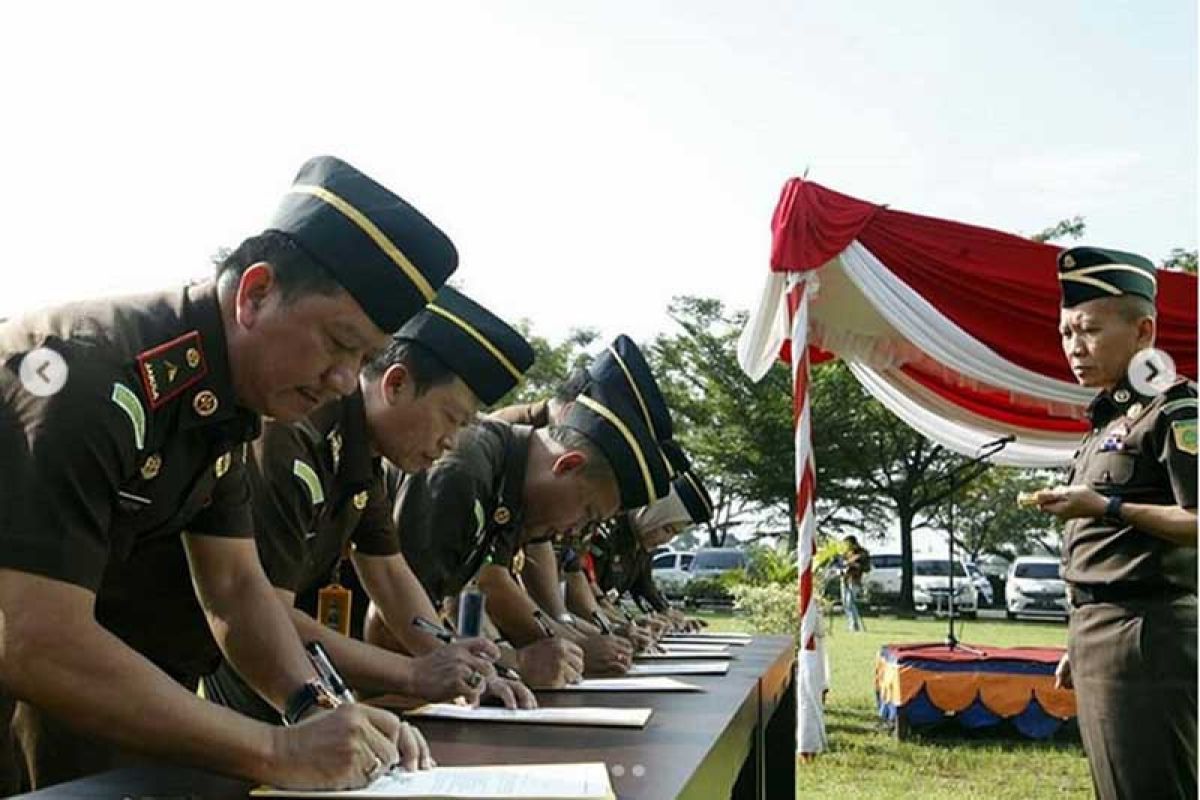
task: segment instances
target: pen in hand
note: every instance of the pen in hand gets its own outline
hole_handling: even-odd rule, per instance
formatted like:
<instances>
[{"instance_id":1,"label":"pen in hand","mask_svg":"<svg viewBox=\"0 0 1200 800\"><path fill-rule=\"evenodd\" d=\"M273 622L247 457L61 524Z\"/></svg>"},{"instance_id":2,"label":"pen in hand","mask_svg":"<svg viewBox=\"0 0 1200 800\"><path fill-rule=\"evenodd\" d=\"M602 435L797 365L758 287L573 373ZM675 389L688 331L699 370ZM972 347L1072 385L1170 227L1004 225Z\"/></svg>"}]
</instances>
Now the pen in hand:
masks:
<instances>
[{"instance_id":1,"label":"pen in hand","mask_svg":"<svg viewBox=\"0 0 1200 800\"><path fill-rule=\"evenodd\" d=\"M435 624L420 616L415 616L412 621L413 626L433 636L446 644L454 642L456 637L450 632L444 628ZM521 677L515 670L495 661L493 665L498 674L505 679L524 682Z\"/></svg>"},{"instance_id":2,"label":"pen in hand","mask_svg":"<svg viewBox=\"0 0 1200 800\"><path fill-rule=\"evenodd\" d=\"M534 609L533 614L534 620L544 634L546 638L554 638L556 634L553 628L547 622L544 612L540 609Z\"/></svg>"},{"instance_id":3,"label":"pen in hand","mask_svg":"<svg viewBox=\"0 0 1200 800\"><path fill-rule=\"evenodd\" d=\"M305 646L310 659L320 678L341 703L355 703L354 696L336 669L322 645L317 641L310 641Z\"/></svg>"},{"instance_id":4,"label":"pen in hand","mask_svg":"<svg viewBox=\"0 0 1200 800\"><path fill-rule=\"evenodd\" d=\"M592 618L597 624L603 635L609 636L613 634L613 631L607 620L599 610L592 610Z\"/></svg>"}]
</instances>

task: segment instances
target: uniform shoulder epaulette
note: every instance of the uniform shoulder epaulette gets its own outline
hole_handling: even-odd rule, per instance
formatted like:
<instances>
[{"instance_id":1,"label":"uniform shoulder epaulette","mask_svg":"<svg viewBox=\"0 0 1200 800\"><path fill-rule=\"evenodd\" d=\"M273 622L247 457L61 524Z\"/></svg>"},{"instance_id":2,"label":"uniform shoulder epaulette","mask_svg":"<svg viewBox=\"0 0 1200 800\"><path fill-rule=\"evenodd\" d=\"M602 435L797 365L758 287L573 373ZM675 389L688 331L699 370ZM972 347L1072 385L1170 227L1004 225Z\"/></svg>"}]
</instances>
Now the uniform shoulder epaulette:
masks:
<instances>
[{"instance_id":1,"label":"uniform shoulder epaulette","mask_svg":"<svg viewBox=\"0 0 1200 800\"><path fill-rule=\"evenodd\" d=\"M1177 418L1197 417L1198 395L1196 383L1189 380L1181 380L1164 391L1164 402L1160 410L1161 415Z\"/></svg>"},{"instance_id":2,"label":"uniform shoulder epaulette","mask_svg":"<svg viewBox=\"0 0 1200 800\"><path fill-rule=\"evenodd\" d=\"M140 353L136 358L137 366L143 389L151 410L156 410L204 378L209 370L203 351L201 337L199 331L191 331L181 336Z\"/></svg>"}]
</instances>

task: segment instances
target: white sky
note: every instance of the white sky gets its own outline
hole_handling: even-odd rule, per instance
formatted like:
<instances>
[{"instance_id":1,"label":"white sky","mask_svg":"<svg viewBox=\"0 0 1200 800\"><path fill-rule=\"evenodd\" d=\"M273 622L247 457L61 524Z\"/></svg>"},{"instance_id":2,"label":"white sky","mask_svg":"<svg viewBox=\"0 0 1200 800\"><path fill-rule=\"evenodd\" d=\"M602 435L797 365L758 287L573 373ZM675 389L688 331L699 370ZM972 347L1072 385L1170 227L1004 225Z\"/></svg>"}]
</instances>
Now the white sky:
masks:
<instances>
[{"instance_id":1,"label":"white sky","mask_svg":"<svg viewBox=\"0 0 1200 800\"><path fill-rule=\"evenodd\" d=\"M1196 23L1194 3L1039 0L864 2L606 2L272 3L129 4L6 3L0 11L0 69L5 190L0 197L4 258L0 316L86 294L166 286L206 272L208 254L259 230L300 164L311 155L330 152L352 162L417 205L453 237L463 258L458 276L468 291L506 318L530 317L537 332L559 338L570 326L589 325L643 339L670 326L664 309L674 293L715 295L740 308L754 304L766 269L770 216L784 179L805 170L826 186L905 209L1028 234L1073 213L1087 216L1091 242L1134 249L1159 260L1174 246L1196 246Z\"/></svg>"}]
</instances>

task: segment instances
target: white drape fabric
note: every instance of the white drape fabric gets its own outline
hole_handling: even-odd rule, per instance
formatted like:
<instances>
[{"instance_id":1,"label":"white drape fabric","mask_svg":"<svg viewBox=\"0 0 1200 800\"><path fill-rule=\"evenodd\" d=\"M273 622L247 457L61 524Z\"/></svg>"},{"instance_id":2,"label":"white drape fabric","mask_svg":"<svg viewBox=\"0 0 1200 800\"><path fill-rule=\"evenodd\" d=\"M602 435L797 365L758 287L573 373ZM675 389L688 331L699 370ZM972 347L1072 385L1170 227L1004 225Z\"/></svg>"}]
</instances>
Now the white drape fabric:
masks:
<instances>
[{"instance_id":1,"label":"white drape fabric","mask_svg":"<svg viewBox=\"0 0 1200 800\"><path fill-rule=\"evenodd\" d=\"M830 263L805 275L820 275L821 293L810 304L807 342L831 352L849 364L862 385L896 415L935 442L964 455L975 455L982 444L1011 433L1018 438L995 458L996 463L1029 467L1052 467L1069 462L1080 435L1013 426L958 405L923 386L898 369L909 363L954 385L1005 393L1017 404L1045 410L1060 417L1082 418L1094 392L1014 364L971 336L900 279L857 240ZM754 380L760 379L775 361L788 333L785 296L787 274L769 273L757 307L738 341L738 365Z\"/></svg>"}]
</instances>

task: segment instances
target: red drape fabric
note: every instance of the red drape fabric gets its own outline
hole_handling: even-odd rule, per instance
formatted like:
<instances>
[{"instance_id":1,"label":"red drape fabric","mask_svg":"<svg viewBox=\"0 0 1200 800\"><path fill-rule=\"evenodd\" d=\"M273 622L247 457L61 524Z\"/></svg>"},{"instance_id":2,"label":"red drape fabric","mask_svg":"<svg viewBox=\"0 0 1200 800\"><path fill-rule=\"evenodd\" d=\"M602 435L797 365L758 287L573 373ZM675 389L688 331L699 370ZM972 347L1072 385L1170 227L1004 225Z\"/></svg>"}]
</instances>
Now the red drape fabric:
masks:
<instances>
[{"instance_id":1,"label":"red drape fabric","mask_svg":"<svg viewBox=\"0 0 1200 800\"><path fill-rule=\"evenodd\" d=\"M1077 433L1082 436L1089 428L1085 421L1051 415L1043 409L1017 402L1006 392L971 388L951 383L938 376L921 370L910 364L901 367L902 371L926 388L944 398L956 406L1003 424L1056 433Z\"/></svg>"},{"instance_id":2,"label":"red drape fabric","mask_svg":"<svg viewBox=\"0 0 1200 800\"><path fill-rule=\"evenodd\" d=\"M1015 364L1064 381L1075 381L1066 366L1057 334L1059 291L1055 258L1061 249L990 229L887 209L822 187L818 184L793 178L786 183L772 222L774 235L771 266L774 271L802 271L821 267L857 239L893 272L961 328ZM1195 380L1197 353L1197 319L1196 276L1183 273L1159 271L1159 346L1172 355L1180 372Z\"/></svg>"}]
</instances>

